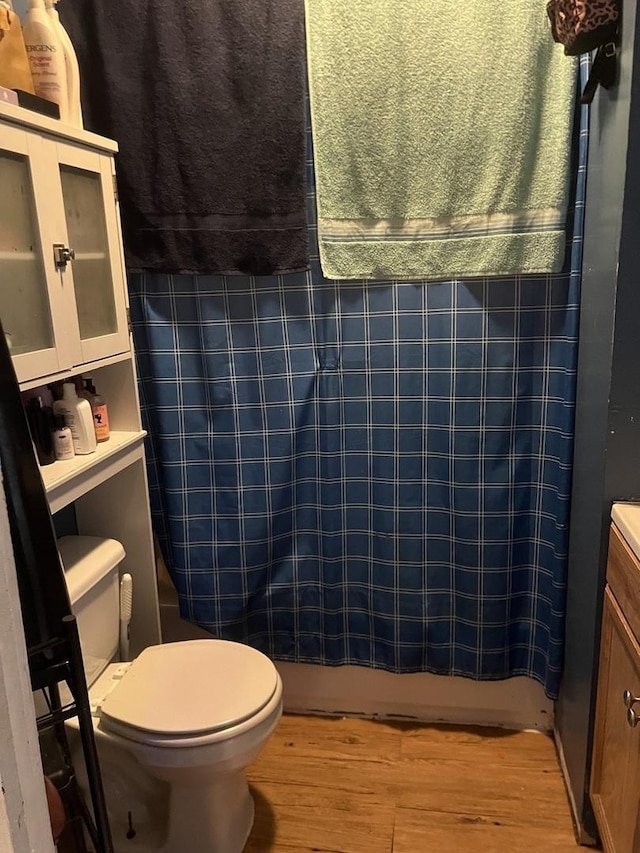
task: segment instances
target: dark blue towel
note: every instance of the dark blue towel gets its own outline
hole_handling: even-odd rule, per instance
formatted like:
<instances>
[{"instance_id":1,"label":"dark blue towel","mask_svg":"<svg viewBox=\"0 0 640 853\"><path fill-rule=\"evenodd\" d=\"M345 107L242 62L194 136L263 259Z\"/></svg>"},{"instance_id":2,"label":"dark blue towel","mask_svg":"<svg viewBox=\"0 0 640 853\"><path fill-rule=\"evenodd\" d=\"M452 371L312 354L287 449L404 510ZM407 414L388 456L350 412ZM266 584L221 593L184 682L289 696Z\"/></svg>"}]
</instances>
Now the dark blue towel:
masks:
<instances>
[{"instance_id":1,"label":"dark blue towel","mask_svg":"<svg viewBox=\"0 0 640 853\"><path fill-rule=\"evenodd\" d=\"M81 73L84 115L86 128L119 141L118 178L127 267L140 271L272 274L308 268L305 192L304 36L303 5L299 0L221 0L212 4L185 0L121 0L115 5L96 0L62 0L60 16L77 50Z\"/></svg>"}]
</instances>

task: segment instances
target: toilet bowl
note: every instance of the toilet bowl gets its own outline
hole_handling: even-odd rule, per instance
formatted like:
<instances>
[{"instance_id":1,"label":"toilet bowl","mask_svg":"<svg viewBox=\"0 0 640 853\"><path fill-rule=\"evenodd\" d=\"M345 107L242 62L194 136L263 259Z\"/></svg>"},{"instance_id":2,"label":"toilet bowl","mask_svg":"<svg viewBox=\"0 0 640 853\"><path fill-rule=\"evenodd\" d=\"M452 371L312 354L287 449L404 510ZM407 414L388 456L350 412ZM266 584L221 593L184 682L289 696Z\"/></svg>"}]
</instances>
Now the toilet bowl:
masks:
<instances>
[{"instance_id":1,"label":"toilet bowl","mask_svg":"<svg viewBox=\"0 0 640 853\"><path fill-rule=\"evenodd\" d=\"M127 850L162 853L241 853L253 825L254 807L245 772L276 726L282 712L282 682L272 663L262 654L241 644L211 639L192 641L149 647L131 664L112 664L89 691L98 753L105 778L105 788L116 852ZM141 796L140 770L159 785L148 785ZM131 785L131 759L139 765L135 791ZM115 780L107 778L107 768L121 778ZM137 841L126 836L135 831Z\"/></svg>"},{"instance_id":2,"label":"toilet bowl","mask_svg":"<svg viewBox=\"0 0 640 853\"><path fill-rule=\"evenodd\" d=\"M70 544L61 539L60 549L74 612L78 619L86 670L92 675L89 693L96 741L115 850L146 853L241 853L253 825L254 807L245 772L274 729L282 713L282 682L274 665L264 654L244 644L221 640L192 640L148 647L131 663L104 663L107 646L99 648L89 634L97 619L88 612L98 606L103 617L107 597L113 598L113 577L104 582L103 566L114 562L114 545L100 547L106 540L78 543L94 537L66 537L75 540ZM77 719L67 724L72 752L81 750ZM101 566L99 581L87 579L87 558L91 567ZM76 582L81 582L84 594L79 596ZM82 601L91 590L91 603ZM82 761L73 761L78 770Z\"/></svg>"}]
</instances>

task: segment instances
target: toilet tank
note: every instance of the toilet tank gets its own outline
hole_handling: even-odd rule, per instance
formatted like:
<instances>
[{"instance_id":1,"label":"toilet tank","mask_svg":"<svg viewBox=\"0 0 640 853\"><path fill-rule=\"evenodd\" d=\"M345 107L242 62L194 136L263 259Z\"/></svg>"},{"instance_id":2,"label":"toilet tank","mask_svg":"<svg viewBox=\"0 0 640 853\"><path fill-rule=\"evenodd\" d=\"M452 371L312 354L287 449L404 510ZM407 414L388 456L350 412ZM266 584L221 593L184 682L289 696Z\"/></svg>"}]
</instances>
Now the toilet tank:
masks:
<instances>
[{"instance_id":1,"label":"toilet tank","mask_svg":"<svg viewBox=\"0 0 640 853\"><path fill-rule=\"evenodd\" d=\"M64 536L57 541L62 562L72 610L77 619L87 684L91 685L110 662L117 658L119 639L119 566L125 556L123 545L115 540L89 536Z\"/></svg>"}]
</instances>

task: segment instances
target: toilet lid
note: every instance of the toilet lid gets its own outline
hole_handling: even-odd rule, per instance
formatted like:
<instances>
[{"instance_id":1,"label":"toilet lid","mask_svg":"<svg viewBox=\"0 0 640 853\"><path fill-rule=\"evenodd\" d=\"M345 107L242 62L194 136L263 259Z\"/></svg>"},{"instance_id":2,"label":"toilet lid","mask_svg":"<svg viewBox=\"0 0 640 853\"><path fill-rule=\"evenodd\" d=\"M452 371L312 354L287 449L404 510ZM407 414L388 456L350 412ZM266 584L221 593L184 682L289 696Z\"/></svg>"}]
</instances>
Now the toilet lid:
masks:
<instances>
[{"instance_id":1,"label":"toilet lid","mask_svg":"<svg viewBox=\"0 0 640 853\"><path fill-rule=\"evenodd\" d=\"M258 713L271 699L276 689L278 676L273 663L259 651L239 643L212 639L172 643L149 647L133 662L120 683L106 698L102 706L101 719L108 723L109 719L133 728L169 737L213 732L232 727Z\"/></svg>"}]
</instances>

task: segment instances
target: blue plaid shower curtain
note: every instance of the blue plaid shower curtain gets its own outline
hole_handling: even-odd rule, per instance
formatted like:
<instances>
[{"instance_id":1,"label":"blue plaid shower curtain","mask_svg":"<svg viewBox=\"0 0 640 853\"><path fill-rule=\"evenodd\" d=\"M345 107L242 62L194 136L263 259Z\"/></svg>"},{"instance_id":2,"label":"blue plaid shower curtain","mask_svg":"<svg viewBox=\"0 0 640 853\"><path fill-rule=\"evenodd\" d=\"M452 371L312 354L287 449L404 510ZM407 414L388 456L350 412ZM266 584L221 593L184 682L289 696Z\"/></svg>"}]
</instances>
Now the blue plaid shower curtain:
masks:
<instances>
[{"instance_id":1,"label":"blue plaid shower curtain","mask_svg":"<svg viewBox=\"0 0 640 853\"><path fill-rule=\"evenodd\" d=\"M425 671L487 680L527 674L542 682L551 698L557 695L562 662L568 510L571 469L587 119L583 113L573 237L567 274L448 282L336 282L323 279L315 248L310 273L271 277L130 275L130 293L144 417L148 432L149 475L155 524L185 617L221 637L249 643L275 659L331 665L358 664L399 672ZM311 246L317 246L313 190L309 199Z\"/></svg>"}]
</instances>

